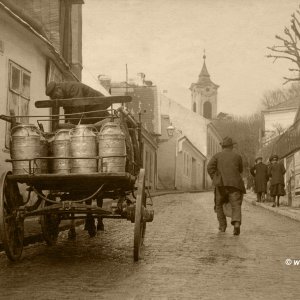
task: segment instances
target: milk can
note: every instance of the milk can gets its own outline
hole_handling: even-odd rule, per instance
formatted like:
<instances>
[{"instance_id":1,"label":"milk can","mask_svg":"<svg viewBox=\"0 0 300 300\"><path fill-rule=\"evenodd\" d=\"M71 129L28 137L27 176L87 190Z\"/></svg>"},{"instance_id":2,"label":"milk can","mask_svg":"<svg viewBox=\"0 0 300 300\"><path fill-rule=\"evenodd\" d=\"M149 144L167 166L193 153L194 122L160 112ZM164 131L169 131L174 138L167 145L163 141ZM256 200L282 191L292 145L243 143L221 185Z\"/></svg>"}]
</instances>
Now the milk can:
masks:
<instances>
[{"instance_id":1,"label":"milk can","mask_svg":"<svg viewBox=\"0 0 300 300\"><path fill-rule=\"evenodd\" d=\"M53 154L53 157L70 157L70 130L65 129L61 129L56 132L54 138L52 150ZM70 173L71 165L70 159L64 158L60 159L53 159L52 168L52 172L55 173L66 174Z\"/></svg>"},{"instance_id":2,"label":"milk can","mask_svg":"<svg viewBox=\"0 0 300 300\"><path fill-rule=\"evenodd\" d=\"M47 139L42 135L41 134L40 141L40 156L43 157L48 157L49 150L48 143ZM40 161L39 159L41 171L42 174L47 174L48 172L48 160L46 159L41 159Z\"/></svg>"},{"instance_id":3,"label":"milk can","mask_svg":"<svg viewBox=\"0 0 300 300\"><path fill-rule=\"evenodd\" d=\"M72 158L77 158L79 159L72 159L71 162L71 173L92 173L97 172L97 159L84 159L85 157L97 157L97 131L95 127L90 125L79 125L70 131L71 150L71 154Z\"/></svg>"},{"instance_id":4,"label":"milk can","mask_svg":"<svg viewBox=\"0 0 300 300\"><path fill-rule=\"evenodd\" d=\"M16 161L12 162L13 175L29 174L30 172L35 174L40 173L41 169L40 164L40 160L36 160L35 163L31 160L31 171L29 168L29 161L26 161L26 159L32 159L40 156L40 132L37 127L31 124L24 124L13 127L11 131L11 159L25 159L25 161Z\"/></svg>"},{"instance_id":5,"label":"milk can","mask_svg":"<svg viewBox=\"0 0 300 300\"><path fill-rule=\"evenodd\" d=\"M112 122L108 122L102 126L101 130L98 136L99 146L99 156L105 158L102 158L102 166L101 163L101 159L99 162L99 172L125 172L126 158L126 153L125 134L121 131L120 125Z\"/></svg>"}]
</instances>

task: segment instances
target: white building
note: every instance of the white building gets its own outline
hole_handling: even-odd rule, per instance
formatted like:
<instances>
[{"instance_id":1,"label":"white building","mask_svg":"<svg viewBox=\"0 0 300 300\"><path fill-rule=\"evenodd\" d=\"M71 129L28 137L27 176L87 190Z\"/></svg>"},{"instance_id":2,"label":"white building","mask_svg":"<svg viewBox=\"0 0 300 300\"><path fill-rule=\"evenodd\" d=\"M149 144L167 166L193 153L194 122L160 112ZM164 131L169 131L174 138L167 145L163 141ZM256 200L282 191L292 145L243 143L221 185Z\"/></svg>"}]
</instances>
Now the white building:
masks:
<instances>
[{"instance_id":1,"label":"white building","mask_svg":"<svg viewBox=\"0 0 300 300\"><path fill-rule=\"evenodd\" d=\"M69 2L71 1L47 0L40 1L36 0L20 2L15 0L9 1L0 1L0 26L1 30L0 39L0 114L8 115L11 109L17 115L49 115L49 109L36 109L34 104L36 100L46 99L45 90L47 82L54 80L58 81L67 80L81 80L81 1ZM3 161L9 157L9 135L10 126L1 120L2 124L0 128L0 162L1 170L11 169L11 165ZM24 117L19 120L25 123L36 123L36 119L29 119ZM65 39L72 42L66 49ZM64 6L64 19L61 15L62 6ZM50 127L46 122L44 126L46 130ZM62 34L62 28L66 28Z\"/></svg>"},{"instance_id":2,"label":"white building","mask_svg":"<svg viewBox=\"0 0 300 300\"><path fill-rule=\"evenodd\" d=\"M192 93L191 98L191 110L168 98L162 94L160 96L160 107L162 118L162 136L160 139L158 154L158 181L163 185L163 180L167 181L167 186L172 185L170 179L172 174L166 169L176 164L175 174L185 174L186 164L179 161L181 153L176 150L176 156L174 150L186 147L186 152L188 156L187 165L191 165L191 171L187 180L188 184L181 184L180 186L186 188L196 186L200 189L210 187L211 181L206 171L206 163L213 155L221 150L220 143L222 138L212 123L212 119L217 116L217 92L218 86L213 83L210 79L205 62L205 55L204 61L198 82L191 85L191 89ZM176 139L172 138L170 142L163 133L166 127L165 122L170 122L177 130L180 134ZM181 175L172 176L176 182L172 184L178 187L180 182L184 183L184 179L178 179ZM186 141L179 144L179 140ZM192 182L198 182L194 185Z\"/></svg>"},{"instance_id":3,"label":"white building","mask_svg":"<svg viewBox=\"0 0 300 300\"><path fill-rule=\"evenodd\" d=\"M293 124L299 105L299 99L295 98L289 100L279 104L261 112L262 116L262 132L261 143L266 145L274 138L285 131L289 127Z\"/></svg>"}]
</instances>

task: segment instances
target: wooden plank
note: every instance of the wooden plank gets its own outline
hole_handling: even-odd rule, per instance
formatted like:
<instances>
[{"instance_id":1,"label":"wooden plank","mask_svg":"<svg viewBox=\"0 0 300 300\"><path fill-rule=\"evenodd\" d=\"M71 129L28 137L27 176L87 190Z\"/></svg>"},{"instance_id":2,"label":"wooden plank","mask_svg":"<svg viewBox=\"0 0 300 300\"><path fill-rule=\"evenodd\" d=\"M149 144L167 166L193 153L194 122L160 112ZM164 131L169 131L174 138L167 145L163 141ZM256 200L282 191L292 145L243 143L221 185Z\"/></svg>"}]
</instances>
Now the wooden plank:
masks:
<instances>
[{"instance_id":1,"label":"wooden plank","mask_svg":"<svg viewBox=\"0 0 300 300\"><path fill-rule=\"evenodd\" d=\"M92 105L96 105L103 106L104 109L115 103L125 103L130 102L132 101L132 97L128 96L111 96L107 97L103 96L98 96L100 97L94 97L76 98L64 99L44 100L40 100L35 102L35 106L38 108L47 108L54 107L56 103L56 105L65 107L83 106Z\"/></svg>"}]
</instances>

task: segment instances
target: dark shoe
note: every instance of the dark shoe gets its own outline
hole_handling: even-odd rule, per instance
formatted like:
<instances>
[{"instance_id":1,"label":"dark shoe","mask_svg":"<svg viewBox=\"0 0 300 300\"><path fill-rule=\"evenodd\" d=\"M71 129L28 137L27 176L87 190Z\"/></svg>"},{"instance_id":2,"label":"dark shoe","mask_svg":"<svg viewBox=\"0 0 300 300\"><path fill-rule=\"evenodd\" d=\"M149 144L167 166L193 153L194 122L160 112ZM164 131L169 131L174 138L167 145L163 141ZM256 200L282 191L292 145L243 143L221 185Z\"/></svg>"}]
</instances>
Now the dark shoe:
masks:
<instances>
[{"instance_id":1,"label":"dark shoe","mask_svg":"<svg viewBox=\"0 0 300 300\"><path fill-rule=\"evenodd\" d=\"M68 232L68 239L71 240L75 240L76 238L76 233L75 228L70 228Z\"/></svg>"},{"instance_id":2,"label":"dark shoe","mask_svg":"<svg viewBox=\"0 0 300 300\"><path fill-rule=\"evenodd\" d=\"M226 227L228 226L219 226L219 232L225 232L226 231Z\"/></svg>"},{"instance_id":3,"label":"dark shoe","mask_svg":"<svg viewBox=\"0 0 300 300\"><path fill-rule=\"evenodd\" d=\"M104 225L102 219L100 220L98 219L97 227L97 231L104 231Z\"/></svg>"},{"instance_id":4,"label":"dark shoe","mask_svg":"<svg viewBox=\"0 0 300 300\"><path fill-rule=\"evenodd\" d=\"M234 227L233 235L239 235L240 233L240 223L239 222L235 222Z\"/></svg>"},{"instance_id":5,"label":"dark shoe","mask_svg":"<svg viewBox=\"0 0 300 300\"><path fill-rule=\"evenodd\" d=\"M272 207L276 207L276 204L274 203L273 202Z\"/></svg>"}]
</instances>

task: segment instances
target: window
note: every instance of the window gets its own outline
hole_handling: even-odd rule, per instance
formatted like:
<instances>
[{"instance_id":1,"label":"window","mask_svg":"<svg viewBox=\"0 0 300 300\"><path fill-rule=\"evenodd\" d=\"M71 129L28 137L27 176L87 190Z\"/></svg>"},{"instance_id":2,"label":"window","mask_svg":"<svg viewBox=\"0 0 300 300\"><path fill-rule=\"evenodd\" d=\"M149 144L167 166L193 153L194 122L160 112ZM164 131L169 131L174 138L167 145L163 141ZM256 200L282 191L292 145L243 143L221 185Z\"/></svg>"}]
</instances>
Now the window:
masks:
<instances>
[{"instance_id":1,"label":"window","mask_svg":"<svg viewBox=\"0 0 300 300\"><path fill-rule=\"evenodd\" d=\"M20 66L10 61L9 64L9 86L8 95L7 112L9 115L11 110L16 114L14 115L19 115L24 116L17 119L17 122L28 123L28 115L29 111L30 91L31 73ZM11 124L7 123L6 132L6 139L5 146L9 149L10 135L10 125Z\"/></svg>"},{"instance_id":2,"label":"window","mask_svg":"<svg viewBox=\"0 0 300 300\"><path fill-rule=\"evenodd\" d=\"M151 183L153 182L152 178L153 180L153 155L154 154L150 153L150 164L149 169L150 173L149 177L150 177L149 179Z\"/></svg>"},{"instance_id":3,"label":"window","mask_svg":"<svg viewBox=\"0 0 300 300\"><path fill-rule=\"evenodd\" d=\"M208 119L211 119L212 117L212 104L210 102L206 101L203 105L203 116Z\"/></svg>"},{"instance_id":4,"label":"window","mask_svg":"<svg viewBox=\"0 0 300 300\"><path fill-rule=\"evenodd\" d=\"M193 112L196 112L196 103L194 101L193 106Z\"/></svg>"},{"instance_id":5,"label":"window","mask_svg":"<svg viewBox=\"0 0 300 300\"><path fill-rule=\"evenodd\" d=\"M191 173L191 164L192 158L188 153L184 152L183 154L184 156L183 169L183 173L185 176L190 177Z\"/></svg>"}]
</instances>

